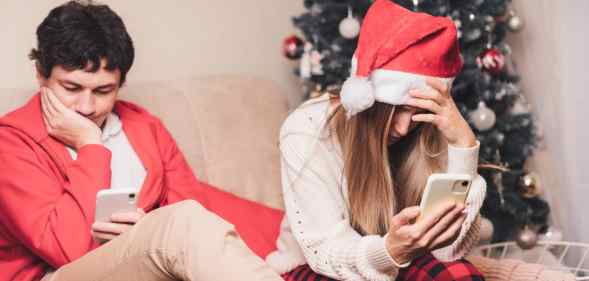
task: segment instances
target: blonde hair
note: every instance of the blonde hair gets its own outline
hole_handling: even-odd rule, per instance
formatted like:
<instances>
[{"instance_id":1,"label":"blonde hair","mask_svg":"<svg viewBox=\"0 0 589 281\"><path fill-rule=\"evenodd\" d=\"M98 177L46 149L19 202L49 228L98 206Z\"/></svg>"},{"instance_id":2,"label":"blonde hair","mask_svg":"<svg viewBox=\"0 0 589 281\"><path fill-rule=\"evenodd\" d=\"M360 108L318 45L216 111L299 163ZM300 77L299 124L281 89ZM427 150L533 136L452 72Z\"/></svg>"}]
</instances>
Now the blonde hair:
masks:
<instances>
[{"instance_id":1,"label":"blonde hair","mask_svg":"<svg viewBox=\"0 0 589 281\"><path fill-rule=\"evenodd\" d=\"M339 142L343 154L344 172L348 190L348 204L351 224L354 229L363 235L374 234L384 235L388 230L392 216L406 207L418 204L428 176L433 173L445 170L447 159L447 143L439 131L433 126L426 123L422 124L400 140L389 148L388 137L393 115L393 106L377 102L370 108L348 119L342 106L336 101L335 109L329 118L327 124Z\"/></svg>"}]
</instances>

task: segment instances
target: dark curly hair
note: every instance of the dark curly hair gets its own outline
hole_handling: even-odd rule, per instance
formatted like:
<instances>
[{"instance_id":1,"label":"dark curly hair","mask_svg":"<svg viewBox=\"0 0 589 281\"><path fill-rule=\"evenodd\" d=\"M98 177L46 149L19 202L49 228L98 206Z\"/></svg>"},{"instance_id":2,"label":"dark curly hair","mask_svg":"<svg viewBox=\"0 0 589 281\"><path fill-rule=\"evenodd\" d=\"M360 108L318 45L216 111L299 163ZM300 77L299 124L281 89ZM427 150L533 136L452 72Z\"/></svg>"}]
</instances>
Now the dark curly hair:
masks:
<instances>
[{"instance_id":1,"label":"dark curly hair","mask_svg":"<svg viewBox=\"0 0 589 281\"><path fill-rule=\"evenodd\" d=\"M120 85L124 84L126 76L134 61L134 50L133 43L120 17L106 5L98 5L91 2L85 3L78 1L71 1L53 9L37 29L37 49L32 50L29 57L36 62L38 70L45 78L49 78L53 67L58 65L70 70L82 69L96 73L101 65L101 59L106 59L106 69L112 71L119 69L121 73Z\"/></svg>"}]
</instances>

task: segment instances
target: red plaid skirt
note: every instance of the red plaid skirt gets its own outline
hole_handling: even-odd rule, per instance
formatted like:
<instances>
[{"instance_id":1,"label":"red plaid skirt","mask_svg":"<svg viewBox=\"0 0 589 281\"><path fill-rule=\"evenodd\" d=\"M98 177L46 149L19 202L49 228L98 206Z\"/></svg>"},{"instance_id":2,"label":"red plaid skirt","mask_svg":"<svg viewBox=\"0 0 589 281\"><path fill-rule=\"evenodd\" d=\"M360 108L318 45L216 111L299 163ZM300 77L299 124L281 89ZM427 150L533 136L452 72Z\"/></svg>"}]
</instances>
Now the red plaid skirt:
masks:
<instances>
[{"instance_id":1,"label":"red plaid skirt","mask_svg":"<svg viewBox=\"0 0 589 281\"><path fill-rule=\"evenodd\" d=\"M401 269L395 281L402 281L406 280L415 281L483 281L485 280L481 273L469 262L464 259L451 262L442 262L436 259L430 254L421 257L413 261L409 267ZM287 281L334 281L336 280L318 274L312 271L308 265L303 265L296 268L292 271L283 275L283 279Z\"/></svg>"}]
</instances>

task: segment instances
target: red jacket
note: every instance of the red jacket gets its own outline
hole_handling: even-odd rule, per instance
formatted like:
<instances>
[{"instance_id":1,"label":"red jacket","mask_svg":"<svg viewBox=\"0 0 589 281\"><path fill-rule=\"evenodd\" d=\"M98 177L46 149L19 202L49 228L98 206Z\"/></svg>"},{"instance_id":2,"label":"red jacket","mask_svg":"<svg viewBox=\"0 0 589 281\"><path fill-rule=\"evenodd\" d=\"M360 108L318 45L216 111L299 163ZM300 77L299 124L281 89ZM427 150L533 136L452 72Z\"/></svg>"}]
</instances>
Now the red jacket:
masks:
<instances>
[{"instance_id":1,"label":"red jacket","mask_svg":"<svg viewBox=\"0 0 589 281\"><path fill-rule=\"evenodd\" d=\"M111 152L101 145L88 145L79 149L77 161L72 160L64 145L48 135L43 122L39 95L36 95L24 106L0 118L0 281L15 280L39 280L48 268L58 268L80 257L99 246L91 237L90 230L94 220L96 196L98 191L110 186L110 166ZM125 134L147 170L147 175L138 198L138 206L147 211L185 199L195 199L209 209L234 224L244 240L257 254L263 257L273 250L282 215L280 211L264 207L250 201L244 200L203 183L196 179L172 137L160 121L143 109L131 103L120 101L115 104L115 111L121 120Z\"/></svg>"}]
</instances>

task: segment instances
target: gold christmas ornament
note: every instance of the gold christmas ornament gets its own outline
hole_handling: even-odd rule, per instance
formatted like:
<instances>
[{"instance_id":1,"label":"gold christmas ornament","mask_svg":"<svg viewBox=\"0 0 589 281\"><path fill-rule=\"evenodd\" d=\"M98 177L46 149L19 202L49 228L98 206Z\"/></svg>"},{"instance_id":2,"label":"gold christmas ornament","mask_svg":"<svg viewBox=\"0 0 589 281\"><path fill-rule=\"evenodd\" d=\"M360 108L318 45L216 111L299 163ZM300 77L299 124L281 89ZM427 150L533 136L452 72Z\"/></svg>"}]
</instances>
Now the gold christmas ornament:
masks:
<instances>
[{"instance_id":1,"label":"gold christmas ornament","mask_svg":"<svg viewBox=\"0 0 589 281\"><path fill-rule=\"evenodd\" d=\"M541 191L541 186L540 182L539 177L536 173L531 172L524 175L520 178L519 191L522 196L526 198L532 198L537 196L540 195Z\"/></svg>"}]
</instances>

